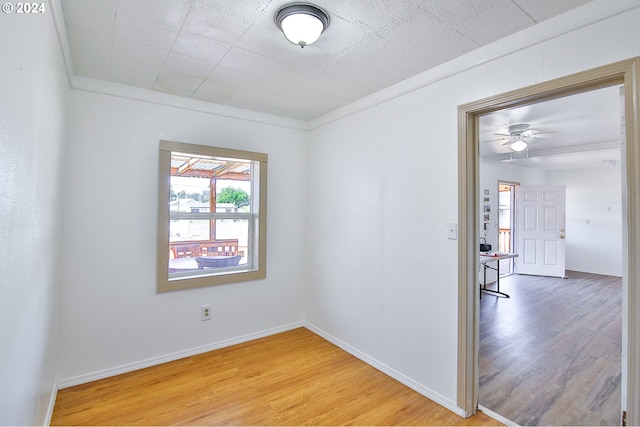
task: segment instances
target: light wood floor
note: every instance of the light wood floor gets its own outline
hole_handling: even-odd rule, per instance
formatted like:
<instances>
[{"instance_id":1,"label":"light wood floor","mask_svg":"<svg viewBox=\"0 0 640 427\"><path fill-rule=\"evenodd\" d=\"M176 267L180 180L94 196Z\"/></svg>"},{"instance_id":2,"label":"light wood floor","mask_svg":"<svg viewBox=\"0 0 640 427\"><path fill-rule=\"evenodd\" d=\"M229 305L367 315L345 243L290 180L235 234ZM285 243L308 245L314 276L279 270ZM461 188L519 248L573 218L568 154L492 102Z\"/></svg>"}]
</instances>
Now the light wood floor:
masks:
<instances>
[{"instance_id":1,"label":"light wood floor","mask_svg":"<svg viewBox=\"0 0 640 427\"><path fill-rule=\"evenodd\" d=\"M480 383L479 404L521 425L620 425L621 359L621 278L574 272L568 272L568 279L543 278L534 276L510 276L500 281L501 289L512 297L507 299L483 293L480 303Z\"/></svg>"},{"instance_id":2,"label":"light wood floor","mask_svg":"<svg viewBox=\"0 0 640 427\"><path fill-rule=\"evenodd\" d=\"M304 328L280 334L173 362L59 391L52 419L52 425L425 425L502 425L481 412L465 420L361 361Z\"/></svg>"}]
</instances>

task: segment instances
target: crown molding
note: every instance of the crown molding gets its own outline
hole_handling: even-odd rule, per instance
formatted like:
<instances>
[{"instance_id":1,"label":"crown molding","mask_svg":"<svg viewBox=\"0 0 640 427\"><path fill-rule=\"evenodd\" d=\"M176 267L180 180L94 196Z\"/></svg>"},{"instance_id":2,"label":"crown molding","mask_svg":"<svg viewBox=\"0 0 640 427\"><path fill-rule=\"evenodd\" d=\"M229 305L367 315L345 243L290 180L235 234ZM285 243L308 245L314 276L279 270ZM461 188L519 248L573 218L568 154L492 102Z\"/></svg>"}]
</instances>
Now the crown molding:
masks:
<instances>
[{"instance_id":1,"label":"crown molding","mask_svg":"<svg viewBox=\"0 0 640 427\"><path fill-rule=\"evenodd\" d=\"M228 106L170 94L126 85L82 76L72 75L70 79L72 89L87 92L146 102L158 105L173 107L222 117L287 128L306 131L308 127L306 122L286 117L268 114L245 109Z\"/></svg>"}]
</instances>

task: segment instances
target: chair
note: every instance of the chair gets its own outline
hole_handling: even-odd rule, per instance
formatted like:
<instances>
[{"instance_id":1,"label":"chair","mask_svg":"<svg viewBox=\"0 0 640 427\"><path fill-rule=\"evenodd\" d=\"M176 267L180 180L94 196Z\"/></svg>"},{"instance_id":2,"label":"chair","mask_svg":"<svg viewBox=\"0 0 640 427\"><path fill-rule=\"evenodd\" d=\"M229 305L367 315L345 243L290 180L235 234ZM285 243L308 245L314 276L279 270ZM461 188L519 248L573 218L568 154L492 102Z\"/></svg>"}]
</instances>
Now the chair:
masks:
<instances>
[{"instance_id":1,"label":"chair","mask_svg":"<svg viewBox=\"0 0 640 427\"><path fill-rule=\"evenodd\" d=\"M173 245L171 248L174 254L174 258L182 258L198 256L200 255L200 248L198 243L193 243L191 244L177 245Z\"/></svg>"}]
</instances>

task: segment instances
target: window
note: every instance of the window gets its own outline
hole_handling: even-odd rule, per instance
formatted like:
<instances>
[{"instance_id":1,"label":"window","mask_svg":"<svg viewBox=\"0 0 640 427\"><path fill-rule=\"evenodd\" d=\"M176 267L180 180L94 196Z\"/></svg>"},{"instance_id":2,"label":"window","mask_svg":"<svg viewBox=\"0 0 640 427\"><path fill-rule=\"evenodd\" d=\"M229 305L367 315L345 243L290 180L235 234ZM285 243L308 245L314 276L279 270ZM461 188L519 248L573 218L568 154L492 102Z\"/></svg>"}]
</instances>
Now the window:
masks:
<instances>
[{"instance_id":1,"label":"window","mask_svg":"<svg viewBox=\"0 0 640 427\"><path fill-rule=\"evenodd\" d=\"M266 278L266 198L267 154L164 141L160 141L159 189L158 254L158 291L168 291Z\"/></svg>"}]
</instances>

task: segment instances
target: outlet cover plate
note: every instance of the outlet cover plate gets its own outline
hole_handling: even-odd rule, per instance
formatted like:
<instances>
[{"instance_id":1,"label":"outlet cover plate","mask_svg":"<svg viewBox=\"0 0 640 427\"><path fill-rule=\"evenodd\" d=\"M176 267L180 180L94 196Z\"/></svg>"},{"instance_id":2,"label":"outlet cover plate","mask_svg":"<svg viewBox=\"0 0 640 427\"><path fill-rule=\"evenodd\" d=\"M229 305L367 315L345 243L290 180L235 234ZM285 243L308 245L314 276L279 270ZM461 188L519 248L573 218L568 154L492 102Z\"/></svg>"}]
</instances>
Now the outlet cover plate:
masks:
<instances>
[{"instance_id":1,"label":"outlet cover plate","mask_svg":"<svg viewBox=\"0 0 640 427\"><path fill-rule=\"evenodd\" d=\"M201 321L210 320L211 320L212 316L212 306L210 305L205 305L201 307Z\"/></svg>"}]
</instances>

